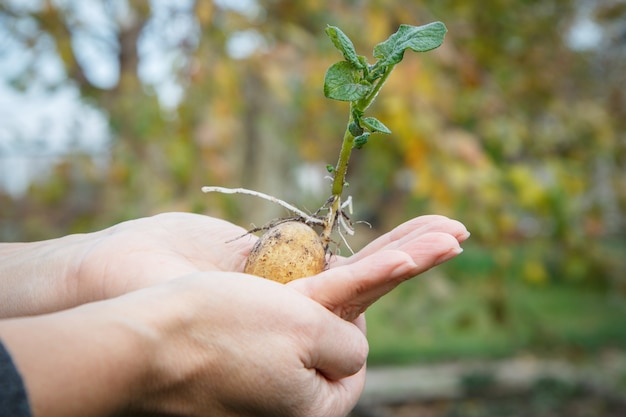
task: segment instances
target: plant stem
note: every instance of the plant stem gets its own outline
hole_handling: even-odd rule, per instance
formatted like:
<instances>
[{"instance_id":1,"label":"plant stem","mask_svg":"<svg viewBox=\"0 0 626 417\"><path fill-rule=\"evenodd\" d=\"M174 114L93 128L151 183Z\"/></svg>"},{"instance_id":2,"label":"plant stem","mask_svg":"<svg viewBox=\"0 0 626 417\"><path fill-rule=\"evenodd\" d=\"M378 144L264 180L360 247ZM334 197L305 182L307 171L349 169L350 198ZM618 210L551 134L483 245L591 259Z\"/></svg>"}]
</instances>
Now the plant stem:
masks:
<instances>
[{"instance_id":1,"label":"plant stem","mask_svg":"<svg viewBox=\"0 0 626 417\"><path fill-rule=\"evenodd\" d=\"M362 114L372 103L376 98L379 92L396 65L388 65L370 93L362 99L350 103L350 116L344 134L338 161L334 171L334 176L331 190L332 194L331 198L328 203L330 205L324 228L321 237L326 249L331 240L331 235L341 207L341 198L344 188L348 165L352 151L355 137L350 132L349 128L350 124L354 122L354 112Z\"/></svg>"},{"instance_id":2,"label":"plant stem","mask_svg":"<svg viewBox=\"0 0 626 417\"><path fill-rule=\"evenodd\" d=\"M362 99L357 102L357 106L358 110L364 112L373 102L376 98L378 94L390 75L394 68L395 68L396 64L386 66L384 72L378 81L375 85L372 91L366 97Z\"/></svg>"},{"instance_id":3,"label":"plant stem","mask_svg":"<svg viewBox=\"0 0 626 417\"><path fill-rule=\"evenodd\" d=\"M332 186L332 195L327 204L329 204L329 210L321 237L325 249L327 249L331 240L331 236L341 205L341 197L345 183L345 179L347 171L348 164L353 147L354 137L350 132L348 127L346 127L338 161L334 171L334 176ZM347 125L348 126L353 122L352 111Z\"/></svg>"},{"instance_id":4,"label":"plant stem","mask_svg":"<svg viewBox=\"0 0 626 417\"><path fill-rule=\"evenodd\" d=\"M354 136L350 133L349 128L346 127L337 164L335 168L335 173L332 185L332 196L341 196L343 191L348 164L353 147L354 140ZM347 125L348 126L353 122L352 111Z\"/></svg>"},{"instance_id":5,"label":"plant stem","mask_svg":"<svg viewBox=\"0 0 626 417\"><path fill-rule=\"evenodd\" d=\"M367 96L360 100L355 102L351 102L350 107L350 115L344 136L338 162L335 170L335 174L332 186L332 192L333 196L341 196L345 182L345 178L348 164L353 147L354 137L350 132L348 127L354 120L354 116L355 111L362 114L373 102L396 65L390 65L386 67L385 71L372 90Z\"/></svg>"}]
</instances>

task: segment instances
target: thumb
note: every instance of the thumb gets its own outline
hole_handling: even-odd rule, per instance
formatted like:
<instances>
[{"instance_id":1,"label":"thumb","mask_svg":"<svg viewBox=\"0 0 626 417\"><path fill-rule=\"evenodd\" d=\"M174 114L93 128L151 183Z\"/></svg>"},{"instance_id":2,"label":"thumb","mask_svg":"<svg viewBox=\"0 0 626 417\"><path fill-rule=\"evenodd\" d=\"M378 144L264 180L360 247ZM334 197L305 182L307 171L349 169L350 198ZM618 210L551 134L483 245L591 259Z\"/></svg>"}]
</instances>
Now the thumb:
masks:
<instances>
[{"instance_id":1,"label":"thumb","mask_svg":"<svg viewBox=\"0 0 626 417\"><path fill-rule=\"evenodd\" d=\"M374 302L397 286L403 280L398 280L398 277L403 277L410 271L417 267L410 257L404 252L392 250L378 252L355 263L342 266L325 271L315 276L296 280L288 284L316 301L345 320L351 321L355 319L362 313Z\"/></svg>"},{"instance_id":2,"label":"thumb","mask_svg":"<svg viewBox=\"0 0 626 417\"><path fill-rule=\"evenodd\" d=\"M400 283L429 269L436 265L457 255L462 251L457 240L449 234L441 233L428 233L407 245L398 249L378 251L357 261L327 270L315 276L292 281L289 285L316 301L339 316L347 320L352 321L378 299L395 288Z\"/></svg>"}]
</instances>

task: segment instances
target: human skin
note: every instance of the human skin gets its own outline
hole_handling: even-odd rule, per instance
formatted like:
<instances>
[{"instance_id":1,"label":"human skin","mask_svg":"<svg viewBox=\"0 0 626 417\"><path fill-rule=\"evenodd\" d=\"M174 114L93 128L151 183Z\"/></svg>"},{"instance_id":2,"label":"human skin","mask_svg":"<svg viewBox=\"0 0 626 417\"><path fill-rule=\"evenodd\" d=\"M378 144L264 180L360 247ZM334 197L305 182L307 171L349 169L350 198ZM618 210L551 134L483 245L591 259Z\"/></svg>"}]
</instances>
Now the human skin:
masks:
<instances>
[{"instance_id":1,"label":"human skin","mask_svg":"<svg viewBox=\"0 0 626 417\"><path fill-rule=\"evenodd\" d=\"M364 384L367 350L362 313L374 301L403 281L461 253L459 243L469 236L462 224L440 216L423 216L410 221L385 234L350 258L334 258L330 269L316 276L284 285L240 273L255 238L250 236L232 241L246 231L225 221L199 215L171 213L123 223L103 231L42 242L0 245L0 316L0 336L11 353L25 381L35 416L106 416L130 411L146 415L223 416L344 416L355 404Z\"/></svg>"},{"instance_id":2,"label":"human skin","mask_svg":"<svg viewBox=\"0 0 626 417\"><path fill-rule=\"evenodd\" d=\"M364 365L367 354L367 341L359 326L341 319L309 298L286 286L242 274L217 272L193 274L107 300L92 303L55 313L0 321L0 335L23 376L35 417L138 415L214 416L345 416L355 403L364 383Z\"/></svg>"},{"instance_id":3,"label":"human skin","mask_svg":"<svg viewBox=\"0 0 626 417\"><path fill-rule=\"evenodd\" d=\"M258 237L246 234L244 229L221 219L189 213L166 213L150 217L124 222L98 232L72 235L40 242L20 243L0 243L0 317L16 317L57 311L89 302L111 298L125 293L196 272L242 272L247 256ZM460 222L436 215L428 215L411 219L375 240L350 258L332 257L330 269L320 274L324 279L308 279L306 287L307 295L319 301L326 297L351 299L357 286L365 286L362 290L375 300L401 282L457 255L462 251L459 245L470 235ZM337 280L330 294L315 293L315 282L331 280L337 266L348 267L340 271L350 275L355 273L349 281ZM293 285L303 290L304 282L295 281ZM362 299L359 306L368 306L368 300ZM367 270L373 264L376 273Z\"/></svg>"}]
</instances>

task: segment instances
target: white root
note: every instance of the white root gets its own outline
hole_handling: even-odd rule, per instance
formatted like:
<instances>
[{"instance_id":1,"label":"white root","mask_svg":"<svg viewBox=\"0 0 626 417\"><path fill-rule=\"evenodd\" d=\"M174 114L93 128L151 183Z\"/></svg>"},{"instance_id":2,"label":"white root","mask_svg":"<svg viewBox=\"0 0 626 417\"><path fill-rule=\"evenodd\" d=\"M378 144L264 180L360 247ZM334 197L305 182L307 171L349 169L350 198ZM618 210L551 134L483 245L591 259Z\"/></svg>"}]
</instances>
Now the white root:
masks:
<instances>
[{"instance_id":1,"label":"white root","mask_svg":"<svg viewBox=\"0 0 626 417\"><path fill-rule=\"evenodd\" d=\"M348 207L348 211L351 216L353 213L353 206L352 201L352 197L350 194L346 200L346 201L341 204L341 208L343 209L347 207Z\"/></svg>"},{"instance_id":2,"label":"white root","mask_svg":"<svg viewBox=\"0 0 626 417\"><path fill-rule=\"evenodd\" d=\"M355 232L352 226L346 220L346 219L343 214L339 214L338 218L340 225L348 235L354 235Z\"/></svg>"},{"instance_id":3,"label":"white root","mask_svg":"<svg viewBox=\"0 0 626 417\"><path fill-rule=\"evenodd\" d=\"M355 253L348 243L346 238L345 237L341 232L341 231L338 227L337 232L338 236L339 235L341 239L352 255L356 254ZM354 232L355 231L352 231L352 235Z\"/></svg>"},{"instance_id":4,"label":"white root","mask_svg":"<svg viewBox=\"0 0 626 417\"><path fill-rule=\"evenodd\" d=\"M206 193L213 192L217 192L225 194L243 194L255 196L280 205L295 214L303 218L308 223L320 225L324 225L324 220L311 216L292 205L275 197L256 191L243 188L228 188L216 186L202 186L202 192Z\"/></svg>"},{"instance_id":5,"label":"white root","mask_svg":"<svg viewBox=\"0 0 626 417\"><path fill-rule=\"evenodd\" d=\"M326 226L327 220L314 216L320 211L324 209L328 209L328 204L333 199L329 199L314 215L310 215L297 208L291 204L270 195L260 192L243 188L230 188L215 186L204 186L201 191L205 193L216 192L226 194L243 194L258 197L277 204L281 206L305 220L306 223ZM346 247L354 256L354 252L345 238L344 233L352 236L355 232L347 216L343 210L347 208L348 212L352 215L352 196L348 196L346 200L340 203L340 209L335 219L339 222L335 226L335 230ZM264 229L258 228L254 231ZM362 222L368 224L367 222Z\"/></svg>"}]
</instances>

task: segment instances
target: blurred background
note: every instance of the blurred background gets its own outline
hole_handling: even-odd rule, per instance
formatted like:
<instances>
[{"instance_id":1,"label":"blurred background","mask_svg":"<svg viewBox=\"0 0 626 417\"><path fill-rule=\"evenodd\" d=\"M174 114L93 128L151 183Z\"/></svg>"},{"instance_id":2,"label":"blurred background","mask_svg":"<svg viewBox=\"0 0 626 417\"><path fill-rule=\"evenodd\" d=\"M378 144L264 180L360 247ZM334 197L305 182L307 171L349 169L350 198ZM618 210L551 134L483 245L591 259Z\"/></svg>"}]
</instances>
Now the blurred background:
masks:
<instances>
[{"instance_id":1,"label":"blurred background","mask_svg":"<svg viewBox=\"0 0 626 417\"><path fill-rule=\"evenodd\" d=\"M404 23L420 25L439 19L450 29L441 48L425 54L407 53L369 112L391 128L392 136L374 136L364 148L354 152L348 175L356 220L367 221L349 241L354 249L415 215L439 213L461 220L473 234L460 257L402 286L369 310L370 365L375 371L357 412L359 416L624 415L626 323L626 0L486 0L478 3L459 0L415 1L356 0L335 2L267 0L128 1L120 0L1 0L0 5L0 241L30 241L101 229L124 220L170 210L198 212L225 218L247 228L287 213L273 204L251 197L200 193L202 185L250 188L267 193L314 212L331 193L325 165L335 164L348 113L347 104L325 99L321 89L326 68L342 58L323 32L327 24L339 26L353 41L358 53L371 59L371 50ZM430 391L411 384L411 375L402 388L384 390L384 375L429 369ZM492 394L512 375L532 375L512 404L495 401ZM437 371L452 378L438 391L433 388ZM555 363L567 372L544 373ZM572 409L572 401L588 401Z\"/></svg>"}]
</instances>

